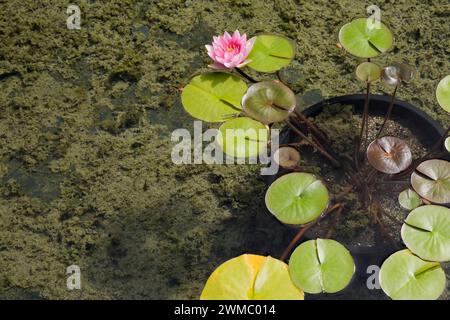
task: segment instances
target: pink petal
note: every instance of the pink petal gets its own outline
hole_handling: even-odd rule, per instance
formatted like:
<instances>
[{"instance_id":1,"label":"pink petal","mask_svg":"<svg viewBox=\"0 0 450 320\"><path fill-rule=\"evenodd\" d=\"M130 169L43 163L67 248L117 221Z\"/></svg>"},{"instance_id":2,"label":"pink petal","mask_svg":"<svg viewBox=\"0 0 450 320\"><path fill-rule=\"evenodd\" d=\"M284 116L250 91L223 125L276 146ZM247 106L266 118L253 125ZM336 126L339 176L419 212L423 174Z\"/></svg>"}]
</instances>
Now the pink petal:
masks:
<instances>
[{"instance_id":1,"label":"pink petal","mask_svg":"<svg viewBox=\"0 0 450 320\"><path fill-rule=\"evenodd\" d=\"M248 53L250 53L256 40L256 37L252 37L252 38L248 40L245 47Z\"/></svg>"},{"instance_id":2,"label":"pink petal","mask_svg":"<svg viewBox=\"0 0 450 320\"><path fill-rule=\"evenodd\" d=\"M208 67L215 69L221 70L228 69L228 68L224 66L224 65L217 62L213 63L215 64L208 65Z\"/></svg>"},{"instance_id":3,"label":"pink petal","mask_svg":"<svg viewBox=\"0 0 450 320\"><path fill-rule=\"evenodd\" d=\"M227 41L232 39L231 35L226 31L225 30L223 37L223 39Z\"/></svg>"}]
</instances>

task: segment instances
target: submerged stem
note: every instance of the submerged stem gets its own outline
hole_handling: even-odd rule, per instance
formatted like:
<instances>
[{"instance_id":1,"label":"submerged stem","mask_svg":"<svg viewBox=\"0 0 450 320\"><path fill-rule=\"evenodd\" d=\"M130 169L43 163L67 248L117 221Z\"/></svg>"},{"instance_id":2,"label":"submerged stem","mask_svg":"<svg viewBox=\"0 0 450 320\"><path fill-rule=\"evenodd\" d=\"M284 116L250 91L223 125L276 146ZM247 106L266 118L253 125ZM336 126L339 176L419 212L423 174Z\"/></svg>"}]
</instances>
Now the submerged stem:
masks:
<instances>
[{"instance_id":1,"label":"submerged stem","mask_svg":"<svg viewBox=\"0 0 450 320\"><path fill-rule=\"evenodd\" d=\"M383 130L388 120L390 119L392 112L394 104L394 102L397 90L399 86L397 85L394 90L392 94L390 103L388 109L388 110L383 123L376 137L376 139L378 139L382 133Z\"/></svg>"},{"instance_id":2,"label":"submerged stem","mask_svg":"<svg viewBox=\"0 0 450 320\"><path fill-rule=\"evenodd\" d=\"M363 114L359 136L355 150L354 157L354 162L357 170L359 169L360 151L363 139L364 132L366 132L366 143L368 139L368 128L367 130L368 124L369 103L370 91L370 82L367 82L366 88L366 92L364 105Z\"/></svg>"},{"instance_id":3,"label":"submerged stem","mask_svg":"<svg viewBox=\"0 0 450 320\"><path fill-rule=\"evenodd\" d=\"M238 73L249 81L253 83L256 83L257 81L243 71L239 68L235 68L235 69Z\"/></svg>"}]
</instances>

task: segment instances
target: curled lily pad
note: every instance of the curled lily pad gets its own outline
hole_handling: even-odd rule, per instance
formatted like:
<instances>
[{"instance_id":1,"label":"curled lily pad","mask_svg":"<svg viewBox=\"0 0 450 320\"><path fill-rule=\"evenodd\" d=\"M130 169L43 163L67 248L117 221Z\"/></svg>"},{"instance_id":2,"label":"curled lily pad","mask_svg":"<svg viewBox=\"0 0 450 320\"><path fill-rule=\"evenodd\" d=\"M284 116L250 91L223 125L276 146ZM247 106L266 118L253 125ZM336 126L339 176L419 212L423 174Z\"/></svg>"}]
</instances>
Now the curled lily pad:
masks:
<instances>
[{"instance_id":1,"label":"curled lily pad","mask_svg":"<svg viewBox=\"0 0 450 320\"><path fill-rule=\"evenodd\" d=\"M288 117L290 113L294 110L296 102L295 95L287 86L278 81L264 81L252 85L242 99L243 111L249 116L259 121L267 124L282 121Z\"/></svg>"},{"instance_id":2,"label":"curled lily pad","mask_svg":"<svg viewBox=\"0 0 450 320\"><path fill-rule=\"evenodd\" d=\"M412 79L413 75L413 71L411 67L404 63L394 63L393 65L383 68L381 72L381 80L385 83L389 85L396 86L401 85L402 82L408 82Z\"/></svg>"},{"instance_id":3,"label":"curled lily pad","mask_svg":"<svg viewBox=\"0 0 450 320\"><path fill-rule=\"evenodd\" d=\"M418 194L414 191L410 189L409 189L402 191L399 195L398 201L402 207L408 210L412 210L420 206L422 202L422 200Z\"/></svg>"},{"instance_id":4,"label":"curled lily pad","mask_svg":"<svg viewBox=\"0 0 450 320\"><path fill-rule=\"evenodd\" d=\"M396 174L408 168L412 162L412 153L406 142L396 137L386 136L373 141L369 146L367 150L367 155L369 163L376 169L381 172L388 174Z\"/></svg>"},{"instance_id":5,"label":"curled lily pad","mask_svg":"<svg viewBox=\"0 0 450 320\"><path fill-rule=\"evenodd\" d=\"M256 38L253 48L248 57L251 61L248 65L248 67L260 72L272 73L290 64L295 54L295 44L289 39L275 35L258 35Z\"/></svg>"},{"instance_id":6,"label":"curled lily pad","mask_svg":"<svg viewBox=\"0 0 450 320\"><path fill-rule=\"evenodd\" d=\"M392 47L393 41L393 36L391 32L385 24L380 23L380 28L373 28L369 18L358 18L344 25L339 32L339 39L340 43L345 49L349 53L357 57L364 58L372 58L378 56L378 55L387 51Z\"/></svg>"},{"instance_id":7,"label":"curled lily pad","mask_svg":"<svg viewBox=\"0 0 450 320\"><path fill-rule=\"evenodd\" d=\"M450 112L450 75L448 75L442 79L439 83L436 90L436 96L439 104L445 111Z\"/></svg>"},{"instance_id":8,"label":"curled lily pad","mask_svg":"<svg viewBox=\"0 0 450 320\"><path fill-rule=\"evenodd\" d=\"M355 265L352 257L347 249L337 241L329 239L308 240L297 247L291 256L289 262L289 270L293 283L305 292L310 293L319 293L323 292L330 293L335 293L345 288L350 282L355 271Z\"/></svg>"},{"instance_id":9,"label":"curled lily pad","mask_svg":"<svg viewBox=\"0 0 450 320\"><path fill-rule=\"evenodd\" d=\"M378 65L374 63L370 62L364 62L360 64L359 64L356 70L356 75L359 80L363 82L370 83L375 81L379 79L381 75L381 67Z\"/></svg>"},{"instance_id":10,"label":"curled lily pad","mask_svg":"<svg viewBox=\"0 0 450 320\"><path fill-rule=\"evenodd\" d=\"M430 205L425 205L414 210L409 214L402 227L401 232L402 239L408 248L422 259L432 261L450 261L450 209L442 206Z\"/></svg>"},{"instance_id":11,"label":"curled lily pad","mask_svg":"<svg viewBox=\"0 0 450 320\"><path fill-rule=\"evenodd\" d=\"M447 151L450 152L450 137L447 137L444 143L444 145Z\"/></svg>"},{"instance_id":12,"label":"curled lily pad","mask_svg":"<svg viewBox=\"0 0 450 320\"><path fill-rule=\"evenodd\" d=\"M295 148L291 147L280 147L274 154L274 158L280 167L288 169L292 169L297 167L299 163L300 159L300 154Z\"/></svg>"},{"instance_id":13,"label":"curled lily pad","mask_svg":"<svg viewBox=\"0 0 450 320\"><path fill-rule=\"evenodd\" d=\"M421 163L411 177L411 183L415 191L422 197L434 203L443 204L450 203L450 162L444 160L434 159L432 160L428 160Z\"/></svg>"},{"instance_id":14,"label":"curled lily pad","mask_svg":"<svg viewBox=\"0 0 450 320\"><path fill-rule=\"evenodd\" d=\"M284 223L298 225L307 223L312 221L322 214L328 205L329 197L327 189L323 183L312 174L295 172L283 176L277 179L268 189L265 198L265 202L268 209L277 219Z\"/></svg>"},{"instance_id":15,"label":"curled lily pad","mask_svg":"<svg viewBox=\"0 0 450 320\"><path fill-rule=\"evenodd\" d=\"M249 254L245 254L238 257L228 260L217 268L210 276L203 290L200 298L203 300L304 300L304 293L293 285L289 275L288 267L284 262L270 257Z\"/></svg>"},{"instance_id":16,"label":"curled lily pad","mask_svg":"<svg viewBox=\"0 0 450 320\"><path fill-rule=\"evenodd\" d=\"M380 285L383 291L390 297L395 300L433 300L439 298L445 288L446 282L446 276L439 263L433 262L425 261L412 254L410 250L406 249L397 252L388 257L381 267L379 274Z\"/></svg>"},{"instance_id":17,"label":"curled lily pad","mask_svg":"<svg viewBox=\"0 0 450 320\"><path fill-rule=\"evenodd\" d=\"M247 117L240 117L230 120L229 120L221 125L217 137L217 142L226 154L232 157L243 158L247 158L256 156L267 150L268 134L268 128L264 124Z\"/></svg>"},{"instance_id":18,"label":"curled lily pad","mask_svg":"<svg viewBox=\"0 0 450 320\"><path fill-rule=\"evenodd\" d=\"M183 89L181 97L182 103L186 111L193 117L204 121L213 122L222 122L236 115L241 113L241 100L247 89L247 85L241 78L227 73L219 72L210 72L192 78L188 85Z\"/></svg>"}]
</instances>

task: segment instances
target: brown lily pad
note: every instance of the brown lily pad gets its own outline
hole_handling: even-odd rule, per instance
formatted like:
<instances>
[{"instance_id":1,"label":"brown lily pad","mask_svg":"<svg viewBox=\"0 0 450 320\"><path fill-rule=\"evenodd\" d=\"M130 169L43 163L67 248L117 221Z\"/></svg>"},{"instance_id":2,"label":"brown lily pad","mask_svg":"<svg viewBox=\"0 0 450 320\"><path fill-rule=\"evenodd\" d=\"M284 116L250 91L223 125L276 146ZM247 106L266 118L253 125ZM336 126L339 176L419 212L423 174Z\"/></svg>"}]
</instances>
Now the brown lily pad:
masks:
<instances>
[{"instance_id":1,"label":"brown lily pad","mask_svg":"<svg viewBox=\"0 0 450 320\"><path fill-rule=\"evenodd\" d=\"M412 154L410 149L404 140L390 136L386 136L373 141L369 146L367 150L367 155L369 163L377 170L387 174L396 174L405 170L412 164Z\"/></svg>"},{"instance_id":2,"label":"brown lily pad","mask_svg":"<svg viewBox=\"0 0 450 320\"><path fill-rule=\"evenodd\" d=\"M297 167L299 163L300 159L300 154L295 148L291 147L280 147L274 154L274 158L280 167L288 169L293 169Z\"/></svg>"},{"instance_id":3,"label":"brown lily pad","mask_svg":"<svg viewBox=\"0 0 450 320\"><path fill-rule=\"evenodd\" d=\"M450 162L438 159L433 159L422 162L411 176L411 183L415 191L424 198L434 203L443 204L450 203Z\"/></svg>"}]
</instances>

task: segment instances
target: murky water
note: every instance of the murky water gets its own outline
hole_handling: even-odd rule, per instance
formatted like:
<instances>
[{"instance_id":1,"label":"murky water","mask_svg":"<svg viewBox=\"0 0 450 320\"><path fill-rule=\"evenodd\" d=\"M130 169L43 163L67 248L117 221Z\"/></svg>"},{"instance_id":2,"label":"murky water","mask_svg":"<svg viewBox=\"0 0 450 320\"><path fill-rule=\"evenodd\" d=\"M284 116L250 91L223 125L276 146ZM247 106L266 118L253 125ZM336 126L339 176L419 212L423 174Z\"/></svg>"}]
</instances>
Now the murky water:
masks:
<instances>
[{"instance_id":1,"label":"murky water","mask_svg":"<svg viewBox=\"0 0 450 320\"><path fill-rule=\"evenodd\" d=\"M268 254L278 257L294 233L279 225L266 212L263 201L265 182L256 166L175 166L170 159L172 129L191 128L194 120L181 109L179 100L180 88L193 73L206 69L208 58L203 47L216 33L238 29L251 35L260 32L280 33L292 38L298 43L296 59L284 75L300 93L299 100L304 107L320 98L363 91L353 74L356 61L342 54L335 46L337 30L345 22L365 14L365 1L196 1L163 0L157 1L79 1L82 14L81 30L67 30L66 1L12 1L0 1L0 298L60 299L65 298L198 298L203 284L212 270L223 261L245 252ZM383 19L390 25L396 36L395 48L379 61L404 60L416 67L417 75L411 83L400 91L399 97L416 105L448 126L450 119L437 107L433 89L448 70L449 6L447 0L438 1L379 1ZM68 291L66 287L66 267L73 264L80 266L82 274L82 291ZM378 84L374 91L383 92L390 90Z\"/></svg>"}]
</instances>

